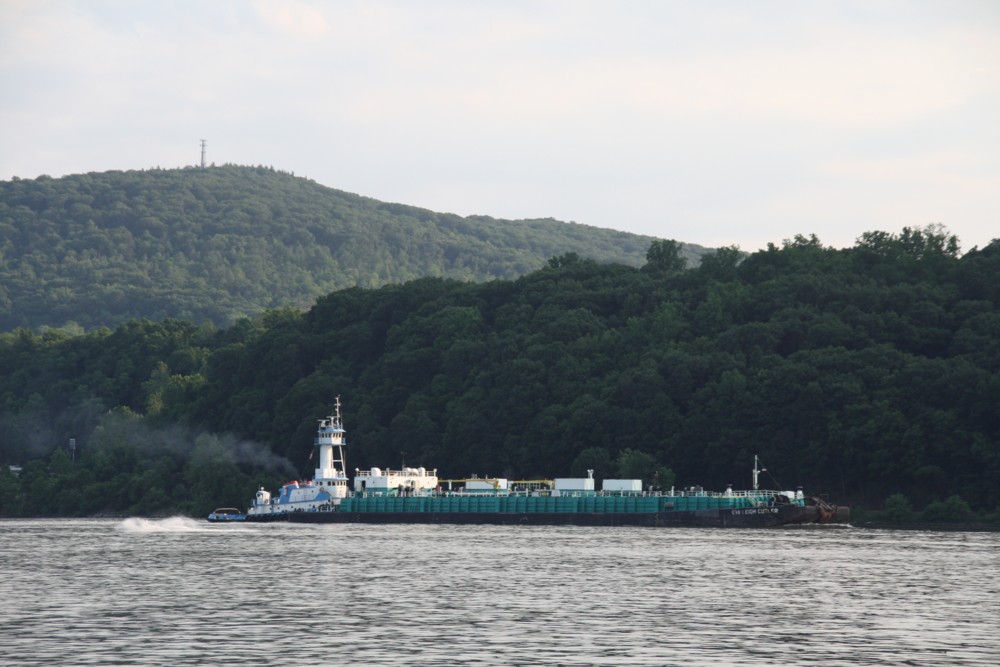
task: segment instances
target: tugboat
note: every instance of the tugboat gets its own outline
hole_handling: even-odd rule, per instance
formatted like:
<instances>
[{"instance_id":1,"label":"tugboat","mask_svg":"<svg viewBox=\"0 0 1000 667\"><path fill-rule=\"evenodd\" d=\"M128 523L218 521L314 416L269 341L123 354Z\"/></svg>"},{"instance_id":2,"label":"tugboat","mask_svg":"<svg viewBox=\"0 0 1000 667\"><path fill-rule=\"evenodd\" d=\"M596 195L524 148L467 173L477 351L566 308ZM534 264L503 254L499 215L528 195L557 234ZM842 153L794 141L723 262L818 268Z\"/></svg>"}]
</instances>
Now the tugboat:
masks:
<instances>
[{"instance_id":1,"label":"tugboat","mask_svg":"<svg viewBox=\"0 0 1000 667\"><path fill-rule=\"evenodd\" d=\"M289 481L281 487L276 498L262 486L257 492L247 513L247 519L251 521L263 521L286 518L292 513L314 512L335 506L349 495L345 464L346 433L342 423L340 396L335 399L334 414L319 420L317 434L314 444L319 449L318 466L315 470L313 481Z\"/></svg>"},{"instance_id":2,"label":"tugboat","mask_svg":"<svg viewBox=\"0 0 1000 667\"><path fill-rule=\"evenodd\" d=\"M601 490L596 490L592 470L586 478L511 481L503 478L439 480L436 469L416 468L355 470L353 489L349 488L345 460L346 435L341 414L341 402L337 396L333 415L320 419L315 444L319 449L319 463L312 481L291 481L282 486L276 498L261 486L243 519L231 519L225 508L212 513L208 521L244 520L249 522L284 521L307 523L470 523L528 525L623 525L665 527L765 527L813 523L848 523L850 513L846 507L837 507L817 498L806 498L802 490L782 491L759 489L759 458L754 457L752 490L712 492L696 487L664 492L642 488L641 479L604 479Z\"/></svg>"}]
</instances>

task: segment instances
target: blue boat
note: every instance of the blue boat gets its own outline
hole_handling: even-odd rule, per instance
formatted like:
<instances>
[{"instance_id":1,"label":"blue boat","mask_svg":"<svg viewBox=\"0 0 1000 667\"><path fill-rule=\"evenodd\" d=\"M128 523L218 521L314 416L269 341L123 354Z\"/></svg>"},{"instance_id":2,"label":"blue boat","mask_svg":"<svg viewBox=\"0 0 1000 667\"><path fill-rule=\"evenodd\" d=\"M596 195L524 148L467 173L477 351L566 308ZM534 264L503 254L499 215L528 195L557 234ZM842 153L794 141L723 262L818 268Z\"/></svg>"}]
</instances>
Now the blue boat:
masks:
<instances>
[{"instance_id":1,"label":"blue boat","mask_svg":"<svg viewBox=\"0 0 1000 667\"><path fill-rule=\"evenodd\" d=\"M220 523L245 521L247 518L246 514L235 508L218 508L209 514L207 518L209 522L220 522Z\"/></svg>"}]
</instances>

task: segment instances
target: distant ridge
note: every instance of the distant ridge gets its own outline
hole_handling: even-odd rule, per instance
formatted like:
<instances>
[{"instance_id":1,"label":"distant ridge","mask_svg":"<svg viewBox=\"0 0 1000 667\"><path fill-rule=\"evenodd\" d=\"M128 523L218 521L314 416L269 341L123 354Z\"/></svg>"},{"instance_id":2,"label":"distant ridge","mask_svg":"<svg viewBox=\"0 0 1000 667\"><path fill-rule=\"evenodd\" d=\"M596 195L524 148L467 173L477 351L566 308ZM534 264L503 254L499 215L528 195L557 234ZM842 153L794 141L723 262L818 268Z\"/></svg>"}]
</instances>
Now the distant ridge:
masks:
<instances>
[{"instance_id":1,"label":"distant ridge","mask_svg":"<svg viewBox=\"0 0 1000 667\"><path fill-rule=\"evenodd\" d=\"M510 221L481 216L462 217L350 194L272 168L233 166L97 173L0 182L0 331L17 328L114 326L128 320L176 318L225 326L242 317L281 307L307 307L323 294L349 287L375 287L429 276L471 281L514 278L542 267L549 258L571 253L600 262L641 266L654 238L549 219ZM696 265L707 249L684 244L688 265Z\"/></svg>"}]
</instances>

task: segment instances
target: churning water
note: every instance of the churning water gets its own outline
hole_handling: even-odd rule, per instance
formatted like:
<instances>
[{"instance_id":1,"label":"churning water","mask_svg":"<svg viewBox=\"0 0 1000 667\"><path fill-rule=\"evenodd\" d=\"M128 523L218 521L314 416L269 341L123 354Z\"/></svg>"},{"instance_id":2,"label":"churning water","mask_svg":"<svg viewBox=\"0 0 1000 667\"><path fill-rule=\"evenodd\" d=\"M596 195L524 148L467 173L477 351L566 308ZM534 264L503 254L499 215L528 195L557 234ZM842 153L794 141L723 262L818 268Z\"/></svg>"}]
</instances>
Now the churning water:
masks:
<instances>
[{"instance_id":1,"label":"churning water","mask_svg":"<svg viewBox=\"0 0 1000 667\"><path fill-rule=\"evenodd\" d=\"M549 527L339 525L214 525L186 518L132 520L21 520L0 522L0 662L7 664L191 665L196 664L405 665L998 665L1000 658L1000 533L885 532L857 528L745 530Z\"/></svg>"}]
</instances>

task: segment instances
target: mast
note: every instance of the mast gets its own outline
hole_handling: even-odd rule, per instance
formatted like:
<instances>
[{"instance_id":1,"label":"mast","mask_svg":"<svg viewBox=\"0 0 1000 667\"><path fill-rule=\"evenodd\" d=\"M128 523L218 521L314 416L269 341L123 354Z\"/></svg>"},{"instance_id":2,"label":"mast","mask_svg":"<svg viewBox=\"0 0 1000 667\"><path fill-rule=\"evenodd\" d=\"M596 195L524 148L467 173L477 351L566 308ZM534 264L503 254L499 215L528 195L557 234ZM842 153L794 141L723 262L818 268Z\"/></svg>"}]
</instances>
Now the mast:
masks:
<instances>
[{"instance_id":1,"label":"mast","mask_svg":"<svg viewBox=\"0 0 1000 667\"><path fill-rule=\"evenodd\" d=\"M752 474L753 486L753 490L757 491L759 487L758 482L758 478L760 470L759 467L759 460L757 454L754 457L754 464Z\"/></svg>"},{"instance_id":2,"label":"mast","mask_svg":"<svg viewBox=\"0 0 1000 667\"><path fill-rule=\"evenodd\" d=\"M319 420L316 443L319 448L319 466L314 474L316 479L346 478L346 466L344 449L346 445L345 434L342 421L340 397L338 395L335 400L335 407L334 414Z\"/></svg>"}]
</instances>

